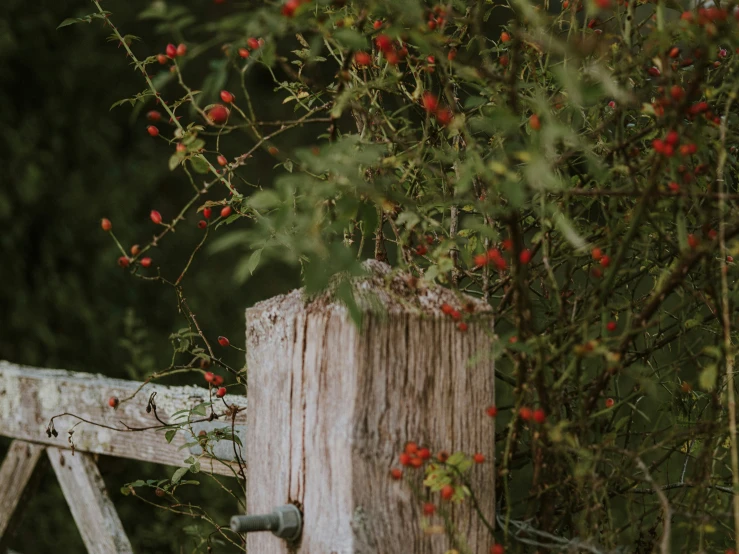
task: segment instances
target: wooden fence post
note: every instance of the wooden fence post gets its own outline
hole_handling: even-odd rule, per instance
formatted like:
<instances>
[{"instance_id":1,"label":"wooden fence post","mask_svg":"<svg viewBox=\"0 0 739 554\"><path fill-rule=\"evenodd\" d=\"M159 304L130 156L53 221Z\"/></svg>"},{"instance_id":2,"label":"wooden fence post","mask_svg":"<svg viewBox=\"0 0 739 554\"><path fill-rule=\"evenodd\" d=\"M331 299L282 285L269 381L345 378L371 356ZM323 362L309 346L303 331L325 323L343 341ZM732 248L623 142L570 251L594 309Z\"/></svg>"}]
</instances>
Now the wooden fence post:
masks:
<instances>
[{"instance_id":1,"label":"wooden fence post","mask_svg":"<svg viewBox=\"0 0 739 554\"><path fill-rule=\"evenodd\" d=\"M246 440L247 514L269 513L277 505L296 503L304 512L302 540L295 551L305 554L432 554L455 548L461 553L487 554L494 541L490 531L482 524L468 500L458 505L440 501L438 492L427 497L442 510L448 510L462 543L452 545L443 533L444 520L439 513L427 519L422 514L422 502L412 495L411 484L424 493L421 469L405 469L402 481L388 476L407 440L429 446L434 454L441 450L483 453L489 462L472 468L470 475L481 511L491 525L494 521L494 421L484 415L484 409L494 402L494 364L490 353L492 341L492 315L485 304L441 287L422 288L410 277L392 274L388 265L369 261L371 276L352 283L365 315L361 330L350 320L346 308L327 293L306 303L300 291L262 302L247 310L248 399ZM292 552L285 542L266 532L247 535L247 551L264 554ZM444 302L463 313L467 304L474 310L467 332L457 329L458 322L440 310Z\"/></svg>"}]
</instances>

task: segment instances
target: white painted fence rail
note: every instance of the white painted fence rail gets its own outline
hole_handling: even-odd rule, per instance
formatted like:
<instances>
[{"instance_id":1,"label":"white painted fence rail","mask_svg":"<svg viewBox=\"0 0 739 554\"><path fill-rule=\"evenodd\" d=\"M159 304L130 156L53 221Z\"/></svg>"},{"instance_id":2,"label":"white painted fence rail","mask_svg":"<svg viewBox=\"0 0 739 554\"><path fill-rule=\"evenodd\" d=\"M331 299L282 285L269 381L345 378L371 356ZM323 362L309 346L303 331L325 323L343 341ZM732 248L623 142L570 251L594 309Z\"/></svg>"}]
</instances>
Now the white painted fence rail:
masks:
<instances>
[{"instance_id":1,"label":"white painted fence rail","mask_svg":"<svg viewBox=\"0 0 739 554\"><path fill-rule=\"evenodd\" d=\"M210 400L208 390L196 387L171 387L114 379L92 374L33 368L0 361L0 435L15 439L0 469L0 552L4 553L13 527L18 520L38 463L47 454L89 553L131 553L132 549L113 505L108 496L91 454L101 454L181 467L192 452L180 447L194 438L180 431L169 444L165 439L163 430L127 431L117 429L162 426L153 414L146 411L150 396L155 393L156 414L164 423L173 423L172 415ZM198 451L202 471L238 478L238 465L235 461L233 442L229 441L223 461ZM246 413L242 408L233 421L223 418L209 423L230 428L234 425L243 429ZM245 409L246 400L244 396L228 395L227 402ZM72 414L55 419L56 436L48 436L47 429L51 418L64 413ZM107 404L110 397L126 398L136 396L114 409Z\"/></svg>"}]
</instances>

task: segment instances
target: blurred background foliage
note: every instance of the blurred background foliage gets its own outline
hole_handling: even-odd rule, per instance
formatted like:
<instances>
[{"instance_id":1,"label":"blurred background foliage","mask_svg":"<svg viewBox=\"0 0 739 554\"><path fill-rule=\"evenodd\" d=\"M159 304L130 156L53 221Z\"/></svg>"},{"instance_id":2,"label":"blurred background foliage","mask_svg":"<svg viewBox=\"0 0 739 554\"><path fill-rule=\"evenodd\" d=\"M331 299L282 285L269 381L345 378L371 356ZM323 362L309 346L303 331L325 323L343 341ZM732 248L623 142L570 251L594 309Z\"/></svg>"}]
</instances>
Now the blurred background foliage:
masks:
<instances>
[{"instance_id":1,"label":"blurred background foliage","mask_svg":"<svg viewBox=\"0 0 739 554\"><path fill-rule=\"evenodd\" d=\"M63 19L91 13L93 6L86 0L4 0L0 6L0 184L0 253L0 359L36 366L93 372L126 379L141 379L153 370L166 367L171 357L168 335L185 326L170 288L132 278L115 263L119 253L98 224L102 215L110 218L124 247L147 242L154 231L148 213L154 208L170 219L192 192L187 182L167 169L168 147L161 141L152 140L145 132L145 119L127 106L108 109L115 102L142 90L142 82L115 43L105 41L110 32L97 22L56 29ZM255 302L292 289L300 283L297 270L277 264L264 264L245 287L232 280L233 262L230 254L202 252L184 284L185 293L203 328L230 337L232 344L243 347L243 310ZM155 479L171 475L173 468L118 459L101 458L99 465L136 552L190 552L198 542L181 529L192 522L174 521L175 515L120 496L121 484L138 479ZM52 472L47 471L12 547L22 553L81 552L85 550ZM136 49L149 52L163 50L168 40L159 21L137 17L150 2L107 2L125 32L143 37ZM178 227L177 237L150 253L164 273L176 277L202 233L193 219ZM235 509L232 501L201 477L202 486L193 488L188 500L207 505L214 517L225 525ZM256 71L249 84L259 108L268 110L272 84ZM270 181L271 163L256 156L251 167L255 181ZM198 18L212 17L212 11L230 8L199 0L192 8ZM193 65L189 70L194 82L203 80L214 67ZM234 368L243 367L243 354L235 350L226 357ZM193 375L163 381L170 384L193 382ZM8 441L0 442L0 460L4 456ZM228 79L225 68L212 74ZM217 91L224 83L214 82Z\"/></svg>"}]
</instances>

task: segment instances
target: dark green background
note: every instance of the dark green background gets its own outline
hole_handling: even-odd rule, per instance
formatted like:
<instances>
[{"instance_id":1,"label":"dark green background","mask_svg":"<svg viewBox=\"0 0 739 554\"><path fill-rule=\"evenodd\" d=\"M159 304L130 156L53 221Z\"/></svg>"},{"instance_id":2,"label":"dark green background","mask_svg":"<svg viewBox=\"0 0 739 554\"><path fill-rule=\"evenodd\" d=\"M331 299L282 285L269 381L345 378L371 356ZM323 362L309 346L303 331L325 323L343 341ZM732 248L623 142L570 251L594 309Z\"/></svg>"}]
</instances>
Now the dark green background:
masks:
<instances>
[{"instance_id":1,"label":"dark green background","mask_svg":"<svg viewBox=\"0 0 739 554\"><path fill-rule=\"evenodd\" d=\"M116 265L117 249L99 226L100 217L109 217L123 246L146 242L156 230L147 217L151 209L158 209L168 220L193 193L182 172L170 173L166 165L172 147L147 135L143 112L134 118L130 106L108 109L116 101L144 90L144 82L132 71L123 52L105 38L111 33L98 22L55 29L63 19L94 12L94 6L85 0L46 0L38 2L3 0L0 11L0 254L0 359L36 366L94 372L114 377L140 379L150 371L168 366L171 353L167 335L186 325L177 312L172 288L136 279ZM189 302L210 339L226 334L235 345L243 347L243 310L257 301L297 287L299 276L295 268L266 266L242 287L233 282L233 254L211 254L203 250L183 286ZM192 552L194 543L182 529L191 522L119 494L120 485L137 479L166 478L173 468L102 457L99 465L136 552ZM33 499L13 547L22 553L79 552L85 551L52 472L47 471L39 492ZM162 50L170 39L150 21L139 21L136 16L149 2L108 1L104 3L123 32L143 37L133 48L143 57ZM169 278L178 274L201 234L193 215L151 255ZM187 498L207 506L216 519L225 525L236 506L222 493L204 480ZM258 109L268 112L272 84L257 71L249 82ZM251 166L255 181L269 184L272 161L257 156ZM215 9L229 9L204 0L192 4L207 19ZM203 81L209 66L188 68L193 82ZM228 361L236 367L243 367L243 353L233 350ZM218 59L219 45L202 58ZM9 442L0 438L0 460ZM195 382L193 373L179 382Z\"/></svg>"}]
</instances>

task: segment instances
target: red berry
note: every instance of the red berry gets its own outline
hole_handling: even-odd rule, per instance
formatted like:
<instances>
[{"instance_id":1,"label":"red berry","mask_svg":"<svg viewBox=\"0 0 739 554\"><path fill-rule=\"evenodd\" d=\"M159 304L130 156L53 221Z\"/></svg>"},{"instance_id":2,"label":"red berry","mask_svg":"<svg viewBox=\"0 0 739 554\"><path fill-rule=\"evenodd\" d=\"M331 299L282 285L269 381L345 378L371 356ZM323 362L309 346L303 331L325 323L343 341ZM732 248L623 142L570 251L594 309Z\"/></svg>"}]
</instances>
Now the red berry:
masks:
<instances>
[{"instance_id":1,"label":"red berry","mask_svg":"<svg viewBox=\"0 0 739 554\"><path fill-rule=\"evenodd\" d=\"M147 131L149 135L153 137L157 137L159 135L159 131L157 127L152 125L147 127Z\"/></svg>"},{"instance_id":2,"label":"red berry","mask_svg":"<svg viewBox=\"0 0 739 554\"><path fill-rule=\"evenodd\" d=\"M140 252L140 248L138 244L134 244L130 249L131 255L136 256Z\"/></svg>"},{"instance_id":3,"label":"red berry","mask_svg":"<svg viewBox=\"0 0 739 554\"><path fill-rule=\"evenodd\" d=\"M223 218L226 218L231 215L232 209L230 206L224 206L221 211L219 215Z\"/></svg>"},{"instance_id":4,"label":"red berry","mask_svg":"<svg viewBox=\"0 0 739 554\"><path fill-rule=\"evenodd\" d=\"M415 251L417 255L421 256L425 255L428 251L428 248L424 245L420 244L416 246Z\"/></svg>"},{"instance_id":5,"label":"red berry","mask_svg":"<svg viewBox=\"0 0 739 554\"><path fill-rule=\"evenodd\" d=\"M150 257L145 257L140 260L140 265L145 268L147 268L151 266L152 260Z\"/></svg>"},{"instance_id":6,"label":"red berry","mask_svg":"<svg viewBox=\"0 0 739 554\"><path fill-rule=\"evenodd\" d=\"M392 40L388 36L383 34L378 36L375 40L375 44L377 45L378 49L384 53L389 52L392 48Z\"/></svg>"},{"instance_id":7,"label":"red berry","mask_svg":"<svg viewBox=\"0 0 739 554\"><path fill-rule=\"evenodd\" d=\"M222 166L226 166L228 163L228 161L225 156L221 155L220 154L217 158L217 163Z\"/></svg>"},{"instance_id":8,"label":"red berry","mask_svg":"<svg viewBox=\"0 0 739 554\"><path fill-rule=\"evenodd\" d=\"M216 396L220 398L224 397L227 393L227 389L225 387L221 387L217 390L216 395Z\"/></svg>"},{"instance_id":9,"label":"red berry","mask_svg":"<svg viewBox=\"0 0 739 554\"><path fill-rule=\"evenodd\" d=\"M255 50L259 48L260 46L259 40L253 37L251 37L247 39L247 44L250 49Z\"/></svg>"},{"instance_id":10,"label":"red berry","mask_svg":"<svg viewBox=\"0 0 739 554\"><path fill-rule=\"evenodd\" d=\"M201 229L205 229L207 226L207 221L203 220L200 220L198 223L198 227Z\"/></svg>"},{"instance_id":11,"label":"red berry","mask_svg":"<svg viewBox=\"0 0 739 554\"><path fill-rule=\"evenodd\" d=\"M215 375L213 380L213 384L218 387L219 387L223 384L224 380L224 378L223 377L219 375Z\"/></svg>"},{"instance_id":12,"label":"red berry","mask_svg":"<svg viewBox=\"0 0 739 554\"><path fill-rule=\"evenodd\" d=\"M606 408L612 408L615 403L615 402L612 398L608 398L607 400L606 398L605 404Z\"/></svg>"},{"instance_id":13,"label":"red berry","mask_svg":"<svg viewBox=\"0 0 739 554\"><path fill-rule=\"evenodd\" d=\"M375 20L373 23L373 28L376 30L378 30L382 28L383 24L384 23L380 20Z\"/></svg>"},{"instance_id":14,"label":"red berry","mask_svg":"<svg viewBox=\"0 0 739 554\"><path fill-rule=\"evenodd\" d=\"M529 119L529 124L532 129L533 130L538 131L541 127L541 123L538 115L537 114L533 114Z\"/></svg>"},{"instance_id":15,"label":"red berry","mask_svg":"<svg viewBox=\"0 0 739 554\"><path fill-rule=\"evenodd\" d=\"M423 506L423 511L425 515L433 515L436 509L435 505L431 503L425 503Z\"/></svg>"},{"instance_id":16,"label":"red berry","mask_svg":"<svg viewBox=\"0 0 739 554\"><path fill-rule=\"evenodd\" d=\"M455 320L460 320L461 318L461 313L457 310L453 310L450 314L451 318Z\"/></svg>"},{"instance_id":17,"label":"red berry","mask_svg":"<svg viewBox=\"0 0 739 554\"><path fill-rule=\"evenodd\" d=\"M402 470L401 470L397 468L393 468L390 472L391 477L395 480L400 480L402 477Z\"/></svg>"},{"instance_id":18,"label":"red berry","mask_svg":"<svg viewBox=\"0 0 739 554\"><path fill-rule=\"evenodd\" d=\"M245 59L249 57L250 53L249 52L246 48L239 48L238 51L238 53L240 57Z\"/></svg>"},{"instance_id":19,"label":"red berry","mask_svg":"<svg viewBox=\"0 0 739 554\"><path fill-rule=\"evenodd\" d=\"M442 450L437 454L437 458L441 463L445 463L448 459L450 455L448 451L444 450Z\"/></svg>"},{"instance_id":20,"label":"red berry","mask_svg":"<svg viewBox=\"0 0 739 554\"><path fill-rule=\"evenodd\" d=\"M418 447L416 443L414 442L408 442L405 447L404 451L408 454L412 455L417 453L418 451Z\"/></svg>"},{"instance_id":21,"label":"red berry","mask_svg":"<svg viewBox=\"0 0 739 554\"><path fill-rule=\"evenodd\" d=\"M117 407L119 404L119 400L117 397L113 396L109 398L108 403L111 408L117 408Z\"/></svg>"},{"instance_id":22,"label":"red berry","mask_svg":"<svg viewBox=\"0 0 739 554\"><path fill-rule=\"evenodd\" d=\"M162 54L158 54L157 57L158 62L163 65L163 64L167 63L168 59L166 55Z\"/></svg>"},{"instance_id":23,"label":"red berry","mask_svg":"<svg viewBox=\"0 0 739 554\"><path fill-rule=\"evenodd\" d=\"M234 95L228 91L224 90L220 91L220 96L223 102L230 103L232 103L234 99Z\"/></svg>"},{"instance_id":24,"label":"red berry","mask_svg":"<svg viewBox=\"0 0 739 554\"><path fill-rule=\"evenodd\" d=\"M540 409L536 409L533 413L533 419L539 424L543 424L546 420L546 415L543 409L539 408Z\"/></svg>"},{"instance_id":25,"label":"red berry","mask_svg":"<svg viewBox=\"0 0 739 554\"><path fill-rule=\"evenodd\" d=\"M177 56L185 56L187 53L187 47L184 43L180 43L177 47L176 52Z\"/></svg>"},{"instance_id":26,"label":"red berry","mask_svg":"<svg viewBox=\"0 0 739 554\"><path fill-rule=\"evenodd\" d=\"M510 41L511 39L511 37L509 33L507 32L502 32L500 36L500 38L501 42L506 43Z\"/></svg>"},{"instance_id":27,"label":"red berry","mask_svg":"<svg viewBox=\"0 0 739 554\"><path fill-rule=\"evenodd\" d=\"M490 550L490 554L505 554L505 550L503 546L497 543L492 546Z\"/></svg>"},{"instance_id":28,"label":"red berry","mask_svg":"<svg viewBox=\"0 0 739 554\"><path fill-rule=\"evenodd\" d=\"M533 414L531 409L527 407L521 407L519 411L519 416L522 420L527 421L531 419Z\"/></svg>"},{"instance_id":29,"label":"red berry","mask_svg":"<svg viewBox=\"0 0 739 554\"><path fill-rule=\"evenodd\" d=\"M212 214L212 209L209 207L207 207L202 210L202 215L207 219L209 219L210 218Z\"/></svg>"},{"instance_id":30,"label":"red berry","mask_svg":"<svg viewBox=\"0 0 739 554\"><path fill-rule=\"evenodd\" d=\"M418 452L418 456L423 460L427 460L431 457L430 450L427 448L421 448Z\"/></svg>"},{"instance_id":31,"label":"red berry","mask_svg":"<svg viewBox=\"0 0 739 554\"><path fill-rule=\"evenodd\" d=\"M404 452L400 454L399 459L400 464L404 466L409 466L411 462L411 455L405 452Z\"/></svg>"},{"instance_id":32,"label":"red berry","mask_svg":"<svg viewBox=\"0 0 739 554\"><path fill-rule=\"evenodd\" d=\"M610 257L606 255L604 255L600 260L600 264L603 268L607 268L610 264Z\"/></svg>"},{"instance_id":33,"label":"red berry","mask_svg":"<svg viewBox=\"0 0 739 554\"><path fill-rule=\"evenodd\" d=\"M150 213L150 218L153 223L157 224L161 224L162 222L162 218L161 214L157 211L153 209Z\"/></svg>"},{"instance_id":34,"label":"red berry","mask_svg":"<svg viewBox=\"0 0 739 554\"><path fill-rule=\"evenodd\" d=\"M452 61L456 58L457 54L457 50L453 48L448 52L447 57L448 61Z\"/></svg>"},{"instance_id":35,"label":"red berry","mask_svg":"<svg viewBox=\"0 0 739 554\"><path fill-rule=\"evenodd\" d=\"M699 244L699 239L692 234L689 234L687 238L689 247L692 249L696 249Z\"/></svg>"},{"instance_id":36,"label":"red berry","mask_svg":"<svg viewBox=\"0 0 739 554\"><path fill-rule=\"evenodd\" d=\"M468 329L468 324L465 322L459 322L457 326L458 330L462 332L466 332Z\"/></svg>"},{"instance_id":37,"label":"red berry","mask_svg":"<svg viewBox=\"0 0 739 554\"><path fill-rule=\"evenodd\" d=\"M410 460L410 465L415 468L419 468L423 465L423 461L420 457L416 456L412 456Z\"/></svg>"},{"instance_id":38,"label":"red berry","mask_svg":"<svg viewBox=\"0 0 739 554\"><path fill-rule=\"evenodd\" d=\"M112 224L110 220L104 217L101 221L101 227L104 231L109 232L112 228Z\"/></svg>"},{"instance_id":39,"label":"red berry","mask_svg":"<svg viewBox=\"0 0 739 554\"><path fill-rule=\"evenodd\" d=\"M451 111L448 107L438 109L436 113L436 119L440 125L445 126L449 124L453 120L453 115Z\"/></svg>"},{"instance_id":40,"label":"red berry","mask_svg":"<svg viewBox=\"0 0 739 554\"><path fill-rule=\"evenodd\" d=\"M473 461L476 463L480 464L484 462L485 460L485 456L481 453L475 453L473 456Z\"/></svg>"},{"instance_id":41,"label":"red berry","mask_svg":"<svg viewBox=\"0 0 739 554\"><path fill-rule=\"evenodd\" d=\"M207 114L208 118L213 124L220 125L224 124L227 120L229 116L229 112L227 108L219 104L210 109Z\"/></svg>"},{"instance_id":42,"label":"red berry","mask_svg":"<svg viewBox=\"0 0 739 554\"><path fill-rule=\"evenodd\" d=\"M602 10L606 10L611 8L611 4L610 0L596 0L596 3L598 7Z\"/></svg>"},{"instance_id":43,"label":"red berry","mask_svg":"<svg viewBox=\"0 0 739 554\"><path fill-rule=\"evenodd\" d=\"M183 153L187 151L187 146L183 143L178 143L176 146L176 152L181 153Z\"/></svg>"},{"instance_id":44,"label":"red berry","mask_svg":"<svg viewBox=\"0 0 739 554\"><path fill-rule=\"evenodd\" d=\"M603 257L602 251L600 248L596 247L592 249L591 254L593 260L598 261Z\"/></svg>"},{"instance_id":45,"label":"red berry","mask_svg":"<svg viewBox=\"0 0 739 554\"><path fill-rule=\"evenodd\" d=\"M655 66L651 66L647 71L649 75L653 77L657 77L661 75L661 71Z\"/></svg>"},{"instance_id":46,"label":"red berry","mask_svg":"<svg viewBox=\"0 0 739 554\"><path fill-rule=\"evenodd\" d=\"M213 372L207 371L204 375L205 380L209 383L211 383L214 381L215 375Z\"/></svg>"},{"instance_id":47,"label":"red berry","mask_svg":"<svg viewBox=\"0 0 739 554\"><path fill-rule=\"evenodd\" d=\"M281 10L282 15L286 17L293 17L295 12L300 4L299 0L288 0L283 6Z\"/></svg>"},{"instance_id":48,"label":"red berry","mask_svg":"<svg viewBox=\"0 0 739 554\"><path fill-rule=\"evenodd\" d=\"M606 325L607 330L610 332L614 332L617 328L617 323L614 321L609 321Z\"/></svg>"},{"instance_id":49,"label":"red berry","mask_svg":"<svg viewBox=\"0 0 739 554\"><path fill-rule=\"evenodd\" d=\"M441 311L446 315L451 315L454 310L454 308L450 305L448 303L444 303L441 307Z\"/></svg>"},{"instance_id":50,"label":"red berry","mask_svg":"<svg viewBox=\"0 0 739 554\"><path fill-rule=\"evenodd\" d=\"M455 491L453 486L448 484L443 487L442 488L440 492L441 496L444 500L450 500L454 494Z\"/></svg>"},{"instance_id":51,"label":"red berry","mask_svg":"<svg viewBox=\"0 0 739 554\"><path fill-rule=\"evenodd\" d=\"M485 411L486 414L490 417L496 417L498 412L497 407L494 405L490 405L492 406L487 407Z\"/></svg>"},{"instance_id":52,"label":"red berry","mask_svg":"<svg viewBox=\"0 0 739 554\"><path fill-rule=\"evenodd\" d=\"M372 56L366 52L360 51L355 53L354 58L356 64L361 67L370 66L372 62Z\"/></svg>"},{"instance_id":53,"label":"red berry","mask_svg":"<svg viewBox=\"0 0 739 554\"><path fill-rule=\"evenodd\" d=\"M668 185L668 188L673 192L679 192L680 190L680 186L678 183L674 182L670 182Z\"/></svg>"},{"instance_id":54,"label":"red berry","mask_svg":"<svg viewBox=\"0 0 739 554\"><path fill-rule=\"evenodd\" d=\"M530 262L532 255L530 250L526 249L525 249L520 253L519 258L519 260L522 265L526 265Z\"/></svg>"},{"instance_id":55,"label":"red berry","mask_svg":"<svg viewBox=\"0 0 739 554\"><path fill-rule=\"evenodd\" d=\"M679 134L675 131L674 130L669 132L668 133L665 139L665 142L670 145L675 146L679 143L680 139Z\"/></svg>"},{"instance_id":56,"label":"red berry","mask_svg":"<svg viewBox=\"0 0 739 554\"><path fill-rule=\"evenodd\" d=\"M177 55L177 48L175 45L170 43L166 47L165 51L166 55L170 58L175 58Z\"/></svg>"},{"instance_id":57,"label":"red berry","mask_svg":"<svg viewBox=\"0 0 739 554\"><path fill-rule=\"evenodd\" d=\"M161 114L159 111L155 110L150 110L146 115L146 116L149 121L156 122L160 120L161 118Z\"/></svg>"},{"instance_id":58,"label":"red berry","mask_svg":"<svg viewBox=\"0 0 739 554\"><path fill-rule=\"evenodd\" d=\"M219 336L217 340L221 347L228 347L230 344L230 342L228 338L224 336Z\"/></svg>"},{"instance_id":59,"label":"red berry","mask_svg":"<svg viewBox=\"0 0 739 554\"><path fill-rule=\"evenodd\" d=\"M427 113L433 113L437 111L438 107L438 98L432 93L427 91L423 93L422 101L423 105Z\"/></svg>"},{"instance_id":60,"label":"red berry","mask_svg":"<svg viewBox=\"0 0 739 554\"><path fill-rule=\"evenodd\" d=\"M118 264L119 266L124 268L128 267L130 263L130 259L126 256L122 256L118 258Z\"/></svg>"}]
</instances>

